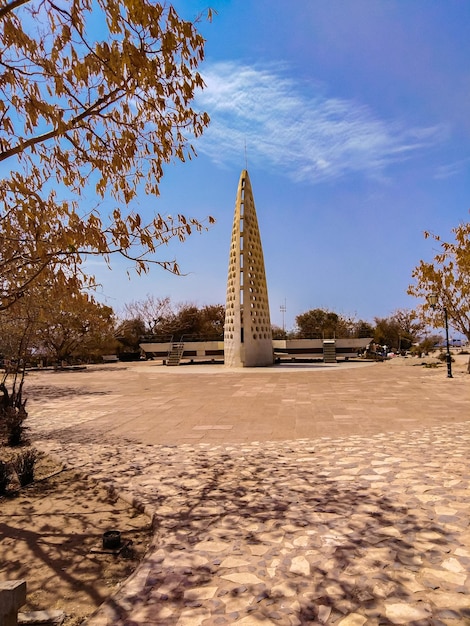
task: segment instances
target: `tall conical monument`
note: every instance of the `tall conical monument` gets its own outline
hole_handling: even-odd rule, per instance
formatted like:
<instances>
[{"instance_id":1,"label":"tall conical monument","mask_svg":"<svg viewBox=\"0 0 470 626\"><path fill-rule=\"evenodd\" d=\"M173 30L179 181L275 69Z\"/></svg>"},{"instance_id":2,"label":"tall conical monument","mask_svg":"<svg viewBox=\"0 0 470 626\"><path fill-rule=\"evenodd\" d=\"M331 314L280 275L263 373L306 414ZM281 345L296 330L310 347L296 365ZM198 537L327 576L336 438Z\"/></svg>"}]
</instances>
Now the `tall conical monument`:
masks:
<instances>
[{"instance_id":1,"label":"tall conical monument","mask_svg":"<svg viewBox=\"0 0 470 626\"><path fill-rule=\"evenodd\" d=\"M227 283L226 307L224 331L224 353L225 365L229 367L247 367L268 366L273 364L273 351L267 287L262 247L254 201L248 172L243 170L240 177L237 194L232 232Z\"/></svg>"}]
</instances>

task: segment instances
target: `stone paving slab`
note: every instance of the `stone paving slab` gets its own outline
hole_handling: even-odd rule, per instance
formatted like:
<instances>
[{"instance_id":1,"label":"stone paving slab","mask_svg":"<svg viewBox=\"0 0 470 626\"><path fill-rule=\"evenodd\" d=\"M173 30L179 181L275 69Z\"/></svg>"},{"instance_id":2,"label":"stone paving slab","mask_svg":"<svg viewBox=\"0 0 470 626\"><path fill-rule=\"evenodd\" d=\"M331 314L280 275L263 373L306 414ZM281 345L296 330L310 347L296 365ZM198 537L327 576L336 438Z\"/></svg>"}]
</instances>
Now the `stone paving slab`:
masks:
<instances>
[{"instance_id":1,"label":"stone paving slab","mask_svg":"<svg viewBox=\"0 0 470 626\"><path fill-rule=\"evenodd\" d=\"M153 518L156 536L146 559L121 590L88 621L88 625L269 625L332 624L344 626L391 624L434 625L470 624L470 500L468 459L470 448L468 378L456 371L456 379L448 380L442 371L392 367L388 363L359 368L288 372L221 373L215 376L190 371L158 375L149 366L125 370L129 393L123 391L119 372L99 384L103 376L58 378L51 387L45 374L31 382L50 390L30 408L35 436L43 449L106 484L131 501L141 504ZM161 403L167 392L179 408L166 414L167 422L157 433L152 418L153 397ZM201 405L208 409L203 420L203 409L195 420L194 409ZM93 396L95 403L82 402Z\"/></svg>"},{"instance_id":2,"label":"stone paving slab","mask_svg":"<svg viewBox=\"0 0 470 626\"><path fill-rule=\"evenodd\" d=\"M250 442L254 440L281 440L323 436L372 435L381 432L439 425L444 422L466 419L469 397L469 376L463 373L465 366L454 367L455 379L446 379L445 366L435 370L425 369L413 358L413 365L401 367L399 363L339 363L326 366L322 364L231 370L219 365L167 367L151 362L88 368L82 372L48 372L31 374L27 382L32 388L29 424L37 431L50 432L55 423L58 428L80 431L82 438L87 422L104 436L114 435L157 444L180 444L184 442Z\"/></svg>"}]
</instances>

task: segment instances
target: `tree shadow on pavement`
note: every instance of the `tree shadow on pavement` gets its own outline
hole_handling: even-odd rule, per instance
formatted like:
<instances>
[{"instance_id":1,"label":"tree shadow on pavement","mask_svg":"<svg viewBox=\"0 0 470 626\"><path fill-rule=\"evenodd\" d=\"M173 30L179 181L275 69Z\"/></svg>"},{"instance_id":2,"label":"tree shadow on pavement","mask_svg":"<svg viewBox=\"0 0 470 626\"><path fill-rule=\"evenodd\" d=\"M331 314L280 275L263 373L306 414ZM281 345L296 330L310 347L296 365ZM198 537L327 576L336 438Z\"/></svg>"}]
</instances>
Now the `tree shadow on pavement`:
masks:
<instances>
[{"instance_id":1,"label":"tree shadow on pavement","mask_svg":"<svg viewBox=\"0 0 470 626\"><path fill-rule=\"evenodd\" d=\"M286 457L277 463L260 449L253 456L236 452L208 456L201 450L194 452L187 467L178 461L168 462L158 490L148 498L156 510L154 521L157 531L154 547L147 560L147 573L138 590L133 584L107 606L114 616L125 614L129 626L131 613L139 606L161 624L173 624L177 614L209 612L213 619L237 620L248 614L252 620L271 620L284 626L293 615L301 623L333 623L345 616L358 614L371 624L405 623L420 626L440 623L439 619L469 620L470 606L466 600L465 575L452 577L444 565L452 546L459 545L459 538L451 528L432 519L428 507L409 507L403 495L397 502L396 493L387 494L359 478L348 481L318 476L314 463L300 465Z\"/></svg>"}]
</instances>

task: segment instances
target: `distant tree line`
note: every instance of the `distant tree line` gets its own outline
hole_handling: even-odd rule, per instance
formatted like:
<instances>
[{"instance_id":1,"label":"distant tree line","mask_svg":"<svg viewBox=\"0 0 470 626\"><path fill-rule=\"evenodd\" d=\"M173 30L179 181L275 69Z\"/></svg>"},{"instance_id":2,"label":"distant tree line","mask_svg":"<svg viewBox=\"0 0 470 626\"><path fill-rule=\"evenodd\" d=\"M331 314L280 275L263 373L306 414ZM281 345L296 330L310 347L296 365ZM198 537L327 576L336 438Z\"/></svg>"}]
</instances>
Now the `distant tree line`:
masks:
<instances>
[{"instance_id":1,"label":"distant tree line","mask_svg":"<svg viewBox=\"0 0 470 626\"><path fill-rule=\"evenodd\" d=\"M214 340L223 341L224 329L225 307L219 304L215 305L206 305L201 308L191 303L183 303L173 304L169 297L159 298L149 295L144 300L131 302L125 305L124 318L117 326L115 335L119 343L121 352L138 352L140 342L145 341L164 342L182 340L187 341L194 340L204 341Z\"/></svg>"},{"instance_id":2,"label":"distant tree line","mask_svg":"<svg viewBox=\"0 0 470 626\"><path fill-rule=\"evenodd\" d=\"M273 338L279 339L286 338L296 339L301 338L321 339L344 338L370 338L375 343L389 348L398 352L410 350L413 345L419 342L425 330L425 326L414 311L404 310L398 310L390 316L385 318L375 317L373 323L349 316L339 314L324 308L315 308L298 315L295 319L295 328L290 331L283 330L278 327L273 327Z\"/></svg>"},{"instance_id":3,"label":"distant tree line","mask_svg":"<svg viewBox=\"0 0 470 626\"><path fill-rule=\"evenodd\" d=\"M0 357L7 368L19 363L44 365L101 362L103 355L115 354L123 358L140 358L142 342L197 341L223 341L225 309L221 304L198 306L193 303L173 303L169 297L161 298L149 294L145 299L127 303L121 316L117 316L112 308L98 303L92 296L70 285L52 282L38 286L0 314ZM322 308L315 308L300 314L295 318L295 327L287 331L276 326L272 327L274 339L314 338L318 339L368 337L376 343L398 352L413 350L428 352L440 339L437 335L425 337L425 323L416 311L400 310L385 318L376 317L372 323Z\"/></svg>"},{"instance_id":4,"label":"distant tree line","mask_svg":"<svg viewBox=\"0 0 470 626\"><path fill-rule=\"evenodd\" d=\"M138 350L138 345L141 340L160 342L171 340L223 340L223 333L225 310L223 305L207 305L200 308L193 304L187 303L172 305L170 298L156 298L148 295L144 300L133 302L125 306L125 319L120 323L116 336L126 350ZM372 323L350 316L345 316L323 308L315 308L298 315L295 319L295 329L285 331L276 325L272 327L273 339L291 339L310 338L314 339L339 338L370 338L376 343L387 346L396 351L408 351L423 338L425 326L414 311L398 310L388 317L384 318L376 317ZM438 336L429 339L433 345L439 341Z\"/></svg>"}]
</instances>

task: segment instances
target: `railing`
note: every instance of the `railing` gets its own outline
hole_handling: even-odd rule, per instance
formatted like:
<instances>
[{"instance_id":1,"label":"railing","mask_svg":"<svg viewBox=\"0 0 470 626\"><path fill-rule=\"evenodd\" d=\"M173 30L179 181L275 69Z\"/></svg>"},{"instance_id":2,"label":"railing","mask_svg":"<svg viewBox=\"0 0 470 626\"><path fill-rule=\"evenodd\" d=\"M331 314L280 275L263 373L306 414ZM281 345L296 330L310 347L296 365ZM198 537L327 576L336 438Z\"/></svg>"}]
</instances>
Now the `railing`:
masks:
<instances>
[{"instance_id":1,"label":"railing","mask_svg":"<svg viewBox=\"0 0 470 626\"><path fill-rule=\"evenodd\" d=\"M179 342L171 342L170 347L168 352L168 356L167 365L179 365L184 351L184 346L183 339L184 335L182 335Z\"/></svg>"}]
</instances>

